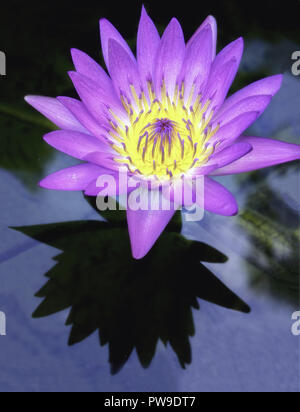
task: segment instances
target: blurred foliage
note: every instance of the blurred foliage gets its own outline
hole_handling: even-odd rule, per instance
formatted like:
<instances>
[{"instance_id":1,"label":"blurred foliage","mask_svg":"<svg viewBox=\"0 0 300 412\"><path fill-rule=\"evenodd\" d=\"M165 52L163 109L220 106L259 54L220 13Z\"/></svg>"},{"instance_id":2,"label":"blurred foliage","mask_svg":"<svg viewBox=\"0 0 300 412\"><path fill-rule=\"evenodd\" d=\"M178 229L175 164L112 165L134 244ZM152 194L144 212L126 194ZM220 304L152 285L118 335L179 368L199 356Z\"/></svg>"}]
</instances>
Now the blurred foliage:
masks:
<instances>
[{"instance_id":1,"label":"blurred foliage","mask_svg":"<svg viewBox=\"0 0 300 412\"><path fill-rule=\"evenodd\" d=\"M289 173L298 173L300 169L300 165L299 161L293 161L288 163L278 165L264 169L257 170L249 173L245 173L237 175L235 177L241 187L250 187L254 184L264 184L270 176L276 172L280 176L285 176Z\"/></svg>"},{"instance_id":2,"label":"blurred foliage","mask_svg":"<svg viewBox=\"0 0 300 412\"><path fill-rule=\"evenodd\" d=\"M181 236L180 214L175 217L150 253L144 259L137 261L132 258L126 222L124 213L107 212L105 216L107 222L91 221L74 222L14 228L32 238L63 251L54 258L56 265L46 275L48 281L36 296L44 299L33 315L36 318L48 316L71 307L67 324L72 326L69 341L70 346L80 342L98 330L101 346L108 344L110 356L109 360L112 373L117 373L125 364L135 348L143 368L149 366L155 354L158 341L171 346L183 368L192 361L189 338L195 334L192 310L200 308L197 298L234 310L249 313L250 309L244 302L231 291L200 262L225 263L228 258L207 244L189 241ZM89 202L95 206L95 199L90 197Z\"/></svg>"},{"instance_id":3,"label":"blurred foliage","mask_svg":"<svg viewBox=\"0 0 300 412\"><path fill-rule=\"evenodd\" d=\"M299 211L291 208L281 196L277 194L266 184L262 184L253 194L249 196L246 204L245 211L239 215L238 223L245 232L250 241L251 248L245 259L251 264L250 271L250 279L251 285L259 290L268 290L274 297L283 299L291 302L297 306L299 302L299 271L300 263L299 259L300 231Z\"/></svg>"},{"instance_id":4,"label":"blurred foliage","mask_svg":"<svg viewBox=\"0 0 300 412\"><path fill-rule=\"evenodd\" d=\"M0 106L0 123L1 135L0 167L4 168L12 172L24 182L29 188L33 190L37 189L37 183L43 175L48 162L51 158L54 152L50 147L46 145L42 138L43 135L50 130L42 126L42 122L37 118L26 117L25 113L10 110L8 106Z\"/></svg>"}]
</instances>

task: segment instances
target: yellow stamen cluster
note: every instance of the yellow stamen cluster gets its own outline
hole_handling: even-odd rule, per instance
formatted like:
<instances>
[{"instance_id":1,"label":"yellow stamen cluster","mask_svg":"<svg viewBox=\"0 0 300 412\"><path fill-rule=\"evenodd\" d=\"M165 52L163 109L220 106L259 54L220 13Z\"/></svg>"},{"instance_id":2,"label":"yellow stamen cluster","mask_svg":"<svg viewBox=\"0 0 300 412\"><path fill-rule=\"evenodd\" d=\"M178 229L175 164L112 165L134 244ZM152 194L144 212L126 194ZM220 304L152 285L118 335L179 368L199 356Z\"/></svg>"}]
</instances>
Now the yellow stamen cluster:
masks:
<instances>
[{"instance_id":1,"label":"yellow stamen cluster","mask_svg":"<svg viewBox=\"0 0 300 412\"><path fill-rule=\"evenodd\" d=\"M148 86L149 101L143 92L139 98L132 86L131 93L134 101L130 102L123 95L122 102L130 120L130 125L125 125L115 115L111 123L112 129L110 134L114 142L113 147L120 156L117 161L127 166L130 172L139 174L145 177L154 177L160 180L170 179L183 175L191 169L205 165L214 150L213 145L207 145L208 141L213 137L218 130L218 126L213 129L209 126L214 111L207 112L210 105L210 100L203 104L199 94L193 103L194 90L192 90L188 101L184 102L184 83L181 88L177 87L172 102L167 93L165 85L162 86L160 99L155 94L151 82Z\"/></svg>"}]
</instances>

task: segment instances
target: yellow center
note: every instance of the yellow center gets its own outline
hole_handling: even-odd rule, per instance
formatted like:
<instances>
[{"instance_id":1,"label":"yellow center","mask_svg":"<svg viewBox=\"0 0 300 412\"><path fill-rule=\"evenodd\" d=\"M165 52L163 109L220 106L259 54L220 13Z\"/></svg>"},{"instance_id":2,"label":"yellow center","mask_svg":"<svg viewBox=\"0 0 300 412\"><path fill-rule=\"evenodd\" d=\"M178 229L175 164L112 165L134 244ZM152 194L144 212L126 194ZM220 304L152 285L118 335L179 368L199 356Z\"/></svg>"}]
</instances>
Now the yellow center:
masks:
<instances>
[{"instance_id":1,"label":"yellow center","mask_svg":"<svg viewBox=\"0 0 300 412\"><path fill-rule=\"evenodd\" d=\"M193 103L194 90L192 90L187 103L184 102L184 84L181 89L177 88L172 102L167 94L165 86L162 86L160 100L156 96L149 82L149 90L150 104L143 93L139 98L136 94L134 87L130 88L134 102L130 102L123 96L121 97L123 105L127 112L130 120L130 126L125 125L112 113L116 121L111 122L112 129L110 134L114 141L113 146L120 156L117 161L127 166L130 172L149 178L154 177L160 180L171 179L185 174L191 169L205 165L214 150L213 145L207 145L208 141L214 136L219 127L211 128L209 124L214 112L206 113L210 105L210 100L203 104L199 94Z\"/></svg>"}]
</instances>

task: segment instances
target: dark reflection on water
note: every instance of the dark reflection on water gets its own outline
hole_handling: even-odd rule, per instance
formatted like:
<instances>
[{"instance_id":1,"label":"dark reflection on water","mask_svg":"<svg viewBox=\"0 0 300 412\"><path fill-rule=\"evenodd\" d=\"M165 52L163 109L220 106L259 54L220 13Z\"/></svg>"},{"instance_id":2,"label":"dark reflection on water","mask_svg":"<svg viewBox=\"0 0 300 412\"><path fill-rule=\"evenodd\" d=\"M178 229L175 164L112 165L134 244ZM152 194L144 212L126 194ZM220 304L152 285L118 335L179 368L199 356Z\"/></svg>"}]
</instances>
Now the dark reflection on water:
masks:
<instances>
[{"instance_id":1,"label":"dark reflection on water","mask_svg":"<svg viewBox=\"0 0 300 412\"><path fill-rule=\"evenodd\" d=\"M44 299L32 316L36 318L45 317L71 307L67 323L72 326L69 341L69 346L80 342L98 330L101 345L109 345L111 371L114 375L123 367L135 348L143 368L148 368L154 356L159 339L166 345L171 345L182 367L191 363L192 358L189 338L194 336L195 332L192 309L200 309L198 298L208 301L220 306L249 314L250 307L224 285L217 277L200 262L223 263L227 262L227 257L207 244L186 240L181 234L181 225L180 216L176 216L148 256L140 261L132 259L125 217L122 212L108 212L104 214L108 222L92 221L82 221L13 228L39 241L61 250L60 254L53 259L58 263L46 274L48 281L36 296ZM94 204L94 198L88 198L89 202Z\"/></svg>"}]
</instances>

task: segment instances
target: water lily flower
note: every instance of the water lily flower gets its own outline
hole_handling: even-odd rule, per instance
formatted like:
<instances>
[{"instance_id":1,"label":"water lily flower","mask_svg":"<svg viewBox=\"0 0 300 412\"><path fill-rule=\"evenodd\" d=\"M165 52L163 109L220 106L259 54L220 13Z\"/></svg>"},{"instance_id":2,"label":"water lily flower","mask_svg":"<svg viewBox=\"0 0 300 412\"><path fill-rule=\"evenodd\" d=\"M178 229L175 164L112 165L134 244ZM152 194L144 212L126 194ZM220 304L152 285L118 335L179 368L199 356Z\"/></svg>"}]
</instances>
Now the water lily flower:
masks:
<instances>
[{"instance_id":1,"label":"water lily flower","mask_svg":"<svg viewBox=\"0 0 300 412\"><path fill-rule=\"evenodd\" d=\"M145 188L148 182L159 182L153 190L160 191L162 186L169 188L175 207L167 210L126 210L133 255L137 259L143 258L150 250L174 214L177 206L185 203L178 189L183 177L190 183L195 176L204 176L204 207L207 211L226 216L232 216L238 213L237 202L232 194L212 177L246 172L294 160L300 158L300 146L267 138L243 136L244 131L264 112L273 97L281 87L282 75L276 75L253 83L227 98L230 87L236 75L243 54L243 38L236 39L216 55L217 27L214 17L209 16L186 44L180 23L174 17L161 37L151 19L143 8L137 36L137 57L133 54L127 43L113 25L105 19L100 20L100 30L103 55L109 75L92 59L83 52L73 49L72 54L75 70L68 73L81 100L65 97L52 98L37 96L27 96L25 100L61 129L47 134L44 138L46 142L58 150L83 161L80 165L59 171L45 178L39 185L45 189L83 191L88 195L96 196L99 192L97 181L100 175L114 176L117 181L125 171ZM191 183L191 190L197 189ZM122 194L122 187L117 194Z\"/></svg>"}]
</instances>

